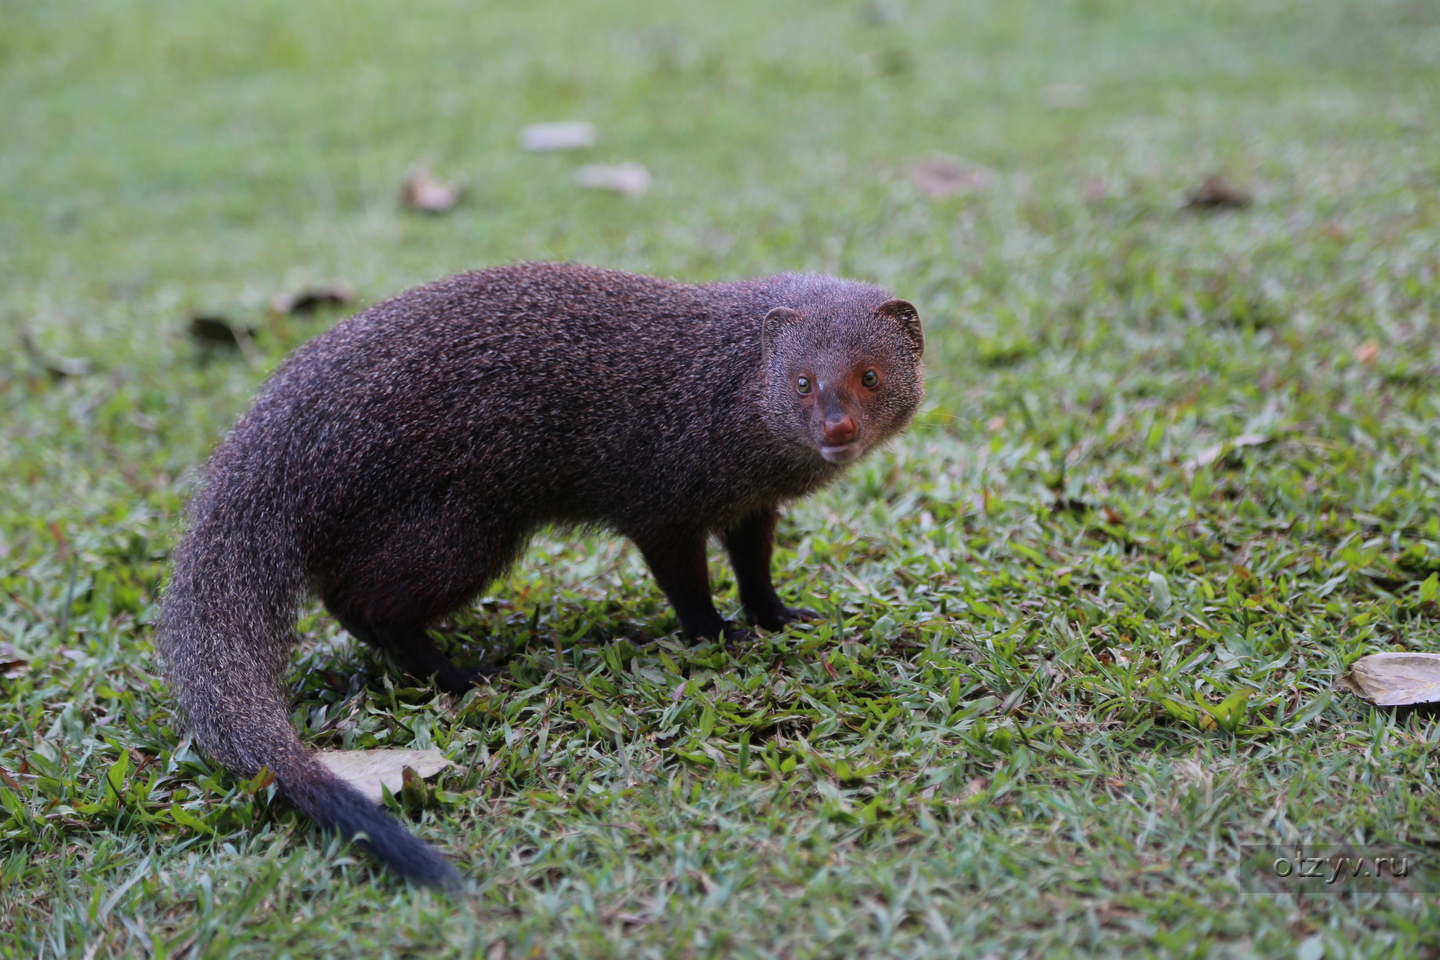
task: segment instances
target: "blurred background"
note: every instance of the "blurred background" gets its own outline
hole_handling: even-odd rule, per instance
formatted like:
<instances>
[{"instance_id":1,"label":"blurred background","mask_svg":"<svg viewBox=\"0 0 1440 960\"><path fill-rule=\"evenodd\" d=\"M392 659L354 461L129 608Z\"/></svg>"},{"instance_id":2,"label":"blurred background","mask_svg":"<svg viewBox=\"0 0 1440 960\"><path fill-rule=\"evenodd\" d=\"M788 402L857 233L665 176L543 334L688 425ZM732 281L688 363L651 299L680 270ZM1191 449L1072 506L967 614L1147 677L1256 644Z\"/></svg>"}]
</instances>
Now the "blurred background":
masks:
<instances>
[{"instance_id":1,"label":"blurred background","mask_svg":"<svg viewBox=\"0 0 1440 960\"><path fill-rule=\"evenodd\" d=\"M697 281L787 270L814 270L878 280L921 304L927 318L982 337L1095 294L1152 252L1161 271L1176 268L1164 248L1186 246L1189 271L1226 274L1285 244L1364 252L1357 230L1395 230L1404 207L1435 195L1438 34L1434 6L1424 0L1246 2L819 0L780 3L618 2L190 2L7 3L0 10L0 304L60 350L103 336L108 350L151 349L195 311L257 316L276 294L317 283L345 282L364 302L441 274L517 259L569 259ZM593 147L539 153L521 147L526 126L555 120L593 123ZM407 173L463 191L450 212L425 216L397 202ZM582 166L642 165L650 184L640 196L581 185ZM1205 217L1185 208L1211 177L1253 207L1242 217ZM1387 200L1379 221L1346 219L1377 196Z\"/></svg>"}]
</instances>

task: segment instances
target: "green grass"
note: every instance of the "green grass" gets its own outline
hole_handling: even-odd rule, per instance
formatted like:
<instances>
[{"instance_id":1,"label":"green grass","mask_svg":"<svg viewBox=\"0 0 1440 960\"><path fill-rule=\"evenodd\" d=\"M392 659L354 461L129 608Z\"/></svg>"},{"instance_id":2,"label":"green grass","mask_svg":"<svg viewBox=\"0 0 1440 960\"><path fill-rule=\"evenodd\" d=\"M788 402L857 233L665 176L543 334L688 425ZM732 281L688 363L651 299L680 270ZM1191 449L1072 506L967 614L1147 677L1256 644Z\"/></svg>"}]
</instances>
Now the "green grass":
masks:
<instances>
[{"instance_id":1,"label":"green grass","mask_svg":"<svg viewBox=\"0 0 1440 960\"><path fill-rule=\"evenodd\" d=\"M853 2L500 4L58 2L0 6L0 637L22 661L0 672L0 957L443 956L1435 956L1437 886L1335 891L1261 881L1247 845L1296 841L1425 844L1440 840L1433 715L1374 711L1330 685L1364 652L1440 649L1433 579L1440 567L1440 14L1427 0L957 3L911 0L888 26ZM317 746L437 746L459 766L397 806L475 880L475 895L452 901L407 887L191 750L150 660L151 623L186 491L209 450L283 353L337 319L273 316L270 296L314 281L345 280L368 302L442 274L491 263L560 257L700 281L801 268L874 279L922 307L932 399L909 435L788 515L776 564L782 592L828 616L739 650L687 642L633 549L611 539L547 535L462 624L512 657L507 678L458 700L405 686L318 613L302 622L294 718ZM468 182L467 202L445 218L408 215L394 202L400 177L418 159ZM908 181L908 166L939 150L995 170L989 191L930 200ZM201 359L184 334L193 310L257 327L258 356ZM593 119L602 139L582 155L525 155L515 141L527 122ZM655 174L652 192L631 200L583 190L570 177L579 163L633 159ZM1214 172L1254 193L1253 207L1206 216L1183 208L1185 194ZM47 361L86 359L88 374L56 380L21 346L27 336ZM1085 88L1077 109L1048 109L1041 89L1060 82ZM734 587L717 561L718 590L733 615Z\"/></svg>"}]
</instances>

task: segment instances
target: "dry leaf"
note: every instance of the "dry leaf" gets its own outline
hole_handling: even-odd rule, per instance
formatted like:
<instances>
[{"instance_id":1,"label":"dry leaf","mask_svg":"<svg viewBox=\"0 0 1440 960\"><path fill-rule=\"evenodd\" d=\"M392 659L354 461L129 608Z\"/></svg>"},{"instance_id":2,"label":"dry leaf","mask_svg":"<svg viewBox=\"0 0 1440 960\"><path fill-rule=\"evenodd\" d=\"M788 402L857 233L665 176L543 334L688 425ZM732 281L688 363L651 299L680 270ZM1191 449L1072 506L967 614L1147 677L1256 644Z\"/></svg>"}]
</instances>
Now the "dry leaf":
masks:
<instances>
[{"instance_id":1,"label":"dry leaf","mask_svg":"<svg viewBox=\"0 0 1440 960\"><path fill-rule=\"evenodd\" d=\"M1368 341L1358 347L1354 354L1355 359L1361 363L1367 365L1373 364L1377 358L1379 353L1379 346L1373 341Z\"/></svg>"},{"instance_id":2,"label":"dry leaf","mask_svg":"<svg viewBox=\"0 0 1440 960\"><path fill-rule=\"evenodd\" d=\"M436 748L422 751L375 749L354 751L320 751L318 755L320 760L330 771L356 788L368 798L378 803L382 801L382 783L394 795L399 795L404 785L404 771L407 767L423 778L431 776L452 765Z\"/></svg>"},{"instance_id":3,"label":"dry leaf","mask_svg":"<svg viewBox=\"0 0 1440 960\"><path fill-rule=\"evenodd\" d=\"M1233 186L1219 176L1210 176L1197 188L1187 196L1185 207L1192 209L1215 210L1224 209L1237 209L1249 206L1254 201L1248 193Z\"/></svg>"},{"instance_id":4,"label":"dry leaf","mask_svg":"<svg viewBox=\"0 0 1440 960\"><path fill-rule=\"evenodd\" d=\"M1088 92L1085 87L1077 84L1055 83L1043 87L1040 91L1040 97L1045 106L1051 109L1077 109L1085 106L1088 99Z\"/></svg>"},{"instance_id":5,"label":"dry leaf","mask_svg":"<svg viewBox=\"0 0 1440 960\"><path fill-rule=\"evenodd\" d=\"M575 175L577 182L584 187L609 190L629 196L637 196L646 192L651 185L651 175L643 165L633 161L627 161L614 166L587 165L580 168Z\"/></svg>"},{"instance_id":6,"label":"dry leaf","mask_svg":"<svg viewBox=\"0 0 1440 960\"><path fill-rule=\"evenodd\" d=\"M252 338L259 332L256 328L234 325L223 316L215 315L192 315L188 328L190 336L205 354L218 349L237 349L249 359L255 359L258 355Z\"/></svg>"},{"instance_id":7,"label":"dry leaf","mask_svg":"<svg viewBox=\"0 0 1440 960\"><path fill-rule=\"evenodd\" d=\"M1207 447L1193 458L1185 462L1184 467L1188 470L1193 470L1210 465L1233 450L1245 447L1262 445L1274 439L1271 435L1245 434L1223 442Z\"/></svg>"},{"instance_id":8,"label":"dry leaf","mask_svg":"<svg viewBox=\"0 0 1440 960\"><path fill-rule=\"evenodd\" d=\"M25 672L28 662L15 647L7 642L0 642L0 677L7 679L15 679Z\"/></svg>"},{"instance_id":9,"label":"dry leaf","mask_svg":"<svg viewBox=\"0 0 1440 960\"><path fill-rule=\"evenodd\" d=\"M932 198L982 192L994 186L998 178L997 174L988 167L946 154L934 154L909 169L910 179L923 193Z\"/></svg>"},{"instance_id":10,"label":"dry leaf","mask_svg":"<svg viewBox=\"0 0 1440 960\"><path fill-rule=\"evenodd\" d=\"M91 364L87 359L58 357L51 359L46 357L35 342L28 331L21 333L21 342L27 353L38 366L42 367L52 380L57 381L71 377L81 377L91 373Z\"/></svg>"},{"instance_id":11,"label":"dry leaf","mask_svg":"<svg viewBox=\"0 0 1440 960\"><path fill-rule=\"evenodd\" d=\"M567 150L593 147L598 133L594 124L586 121L567 121L560 122L532 124L523 129L520 136L520 142L523 149L536 152Z\"/></svg>"},{"instance_id":12,"label":"dry leaf","mask_svg":"<svg viewBox=\"0 0 1440 960\"><path fill-rule=\"evenodd\" d=\"M401 203L412 210L428 213L446 213L457 205L463 192L461 184L441 181L424 165L415 165L408 171L401 190Z\"/></svg>"},{"instance_id":13,"label":"dry leaf","mask_svg":"<svg viewBox=\"0 0 1440 960\"><path fill-rule=\"evenodd\" d=\"M329 284L311 287L296 291L278 294L271 301L272 309L279 313L293 315L314 313L321 309L345 306L354 300L354 291L345 284Z\"/></svg>"},{"instance_id":14,"label":"dry leaf","mask_svg":"<svg viewBox=\"0 0 1440 960\"><path fill-rule=\"evenodd\" d=\"M1362 657L1351 665L1350 672L1337 682L1337 686L1353 693L1379 706L1396 706L1421 703L1440 702L1440 654L1397 652L1385 652Z\"/></svg>"},{"instance_id":15,"label":"dry leaf","mask_svg":"<svg viewBox=\"0 0 1440 960\"><path fill-rule=\"evenodd\" d=\"M867 23L874 26L892 26L899 23L903 19L905 11L904 6L899 0L873 0L862 7L862 19Z\"/></svg>"}]
</instances>

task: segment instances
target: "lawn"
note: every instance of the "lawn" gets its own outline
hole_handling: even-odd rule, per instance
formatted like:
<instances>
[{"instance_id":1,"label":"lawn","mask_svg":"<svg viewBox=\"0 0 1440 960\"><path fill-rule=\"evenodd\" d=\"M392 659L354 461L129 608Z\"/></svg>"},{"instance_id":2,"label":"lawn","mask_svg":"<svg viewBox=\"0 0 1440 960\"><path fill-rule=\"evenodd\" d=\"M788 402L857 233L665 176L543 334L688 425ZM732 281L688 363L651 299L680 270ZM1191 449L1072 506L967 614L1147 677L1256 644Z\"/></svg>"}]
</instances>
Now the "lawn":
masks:
<instances>
[{"instance_id":1,"label":"lawn","mask_svg":"<svg viewBox=\"0 0 1440 960\"><path fill-rule=\"evenodd\" d=\"M1363 653L1440 649L1440 10L1429 0L1136 0L458 3L20 0L0 13L0 957L797 957L902 956L1411 957L1440 955L1436 714L1374 709L1333 684ZM617 539L549 531L458 626L510 661L501 678L459 699L411 685L315 609L303 621L293 677L296 723L317 747L437 747L456 765L394 807L474 882L456 899L407 886L289 810L262 781L238 782L192 749L151 660L152 627L185 500L208 453L281 357L344 313L280 314L271 299L319 283L348 283L360 306L448 272L525 259L568 259L699 282L798 269L878 281L921 308L930 399L909 433L784 519L775 564L782 595L826 615L741 648L689 643L635 551ZM1320 882L1274 876L1272 844L1405 852L1405 882ZM448 215L420 215L396 202L405 172L421 162L466 190ZM528 154L517 140L527 123L593 121L599 141L580 152ZM579 186L578 166L640 161L654 182L633 198ZM242 350L202 349L187 331L196 314L255 331ZM1190 203L1211 176L1249 204ZM924 162L960 172L949 193L914 172ZM739 605L717 550L712 567L728 615Z\"/></svg>"}]
</instances>

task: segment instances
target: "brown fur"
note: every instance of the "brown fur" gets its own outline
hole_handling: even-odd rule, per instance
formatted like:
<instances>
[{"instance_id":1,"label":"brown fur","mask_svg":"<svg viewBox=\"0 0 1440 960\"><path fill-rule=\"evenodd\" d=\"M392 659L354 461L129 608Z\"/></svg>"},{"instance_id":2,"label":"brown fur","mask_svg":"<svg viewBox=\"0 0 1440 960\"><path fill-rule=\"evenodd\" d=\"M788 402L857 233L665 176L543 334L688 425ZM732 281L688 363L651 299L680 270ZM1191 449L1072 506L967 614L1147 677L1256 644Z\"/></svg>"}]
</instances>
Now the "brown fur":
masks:
<instances>
[{"instance_id":1,"label":"brown fur","mask_svg":"<svg viewBox=\"0 0 1440 960\"><path fill-rule=\"evenodd\" d=\"M177 556L157 639L163 663L200 745L228 768L245 775L269 766L289 800L325 826L368 837L368 847L402 874L427 882L454 883L453 867L323 768L291 729L285 683L298 603L316 594L349 632L385 650L401 668L458 692L475 679L436 649L425 630L472 599L517 557L536 528L549 524L605 528L634 540L691 636L736 634L714 610L706 565L706 539L718 536L732 560L743 605L751 622L773 630L805 614L782 604L771 583L770 558L779 506L829 483L846 464L902 430L923 398L921 329L913 307L870 285L800 274L699 287L575 265L521 264L455 276L402 294L349 319L297 350L273 376L212 458Z\"/></svg>"}]
</instances>

